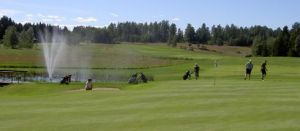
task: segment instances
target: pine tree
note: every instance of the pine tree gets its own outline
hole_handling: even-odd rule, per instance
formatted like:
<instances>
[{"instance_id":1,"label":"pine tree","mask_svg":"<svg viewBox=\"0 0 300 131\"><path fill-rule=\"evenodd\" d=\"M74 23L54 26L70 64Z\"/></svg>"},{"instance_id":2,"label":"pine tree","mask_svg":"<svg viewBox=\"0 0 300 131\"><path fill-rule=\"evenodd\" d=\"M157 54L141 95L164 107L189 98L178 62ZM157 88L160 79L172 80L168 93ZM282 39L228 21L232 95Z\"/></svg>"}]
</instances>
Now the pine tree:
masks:
<instances>
[{"instance_id":1,"label":"pine tree","mask_svg":"<svg viewBox=\"0 0 300 131\"><path fill-rule=\"evenodd\" d=\"M273 51L273 55L276 56L287 56L289 51L290 46L289 48L290 43L289 45L290 36L289 31L287 26L286 25L283 29L283 30L280 34L276 39L274 43Z\"/></svg>"},{"instance_id":2,"label":"pine tree","mask_svg":"<svg viewBox=\"0 0 300 131\"><path fill-rule=\"evenodd\" d=\"M195 40L196 38L197 43L206 44L207 44L207 43L210 38L210 34L208 26L207 28L205 23L203 23L201 27L202 28L198 28L195 35Z\"/></svg>"},{"instance_id":3,"label":"pine tree","mask_svg":"<svg viewBox=\"0 0 300 131\"><path fill-rule=\"evenodd\" d=\"M189 43L193 43L191 44L195 43L195 31L194 27L190 24L188 24L185 30L185 40Z\"/></svg>"},{"instance_id":4,"label":"pine tree","mask_svg":"<svg viewBox=\"0 0 300 131\"><path fill-rule=\"evenodd\" d=\"M300 56L300 36L299 34L295 41L295 52L297 56Z\"/></svg>"},{"instance_id":5,"label":"pine tree","mask_svg":"<svg viewBox=\"0 0 300 131\"><path fill-rule=\"evenodd\" d=\"M183 42L184 42L184 40L183 31L179 28L177 32L177 34L176 38L177 38L176 42L180 42L178 43Z\"/></svg>"},{"instance_id":6,"label":"pine tree","mask_svg":"<svg viewBox=\"0 0 300 131\"><path fill-rule=\"evenodd\" d=\"M223 45L224 43L224 34L223 27L220 25L217 26L217 27L214 25L213 25L211 30L212 32L212 42L215 44L219 45Z\"/></svg>"},{"instance_id":7,"label":"pine tree","mask_svg":"<svg viewBox=\"0 0 300 131\"><path fill-rule=\"evenodd\" d=\"M174 47L175 47L177 42L176 33L177 29L175 24L171 24L169 31L169 33L168 44L173 46Z\"/></svg>"},{"instance_id":8,"label":"pine tree","mask_svg":"<svg viewBox=\"0 0 300 131\"><path fill-rule=\"evenodd\" d=\"M289 56L293 56L297 55L296 46L296 40L297 38L300 34L300 23L296 22L297 23L294 23L290 32L290 41L289 45L290 43L289 48Z\"/></svg>"},{"instance_id":9,"label":"pine tree","mask_svg":"<svg viewBox=\"0 0 300 131\"><path fill-rule=\"evenodd\" d=\"M8 16L3 16L2 18L1 16L0 23L0 39L3 39L6 29L10 26L15 25L14 21L10 18L6 17Z\"/></svg>"}]
</instances>

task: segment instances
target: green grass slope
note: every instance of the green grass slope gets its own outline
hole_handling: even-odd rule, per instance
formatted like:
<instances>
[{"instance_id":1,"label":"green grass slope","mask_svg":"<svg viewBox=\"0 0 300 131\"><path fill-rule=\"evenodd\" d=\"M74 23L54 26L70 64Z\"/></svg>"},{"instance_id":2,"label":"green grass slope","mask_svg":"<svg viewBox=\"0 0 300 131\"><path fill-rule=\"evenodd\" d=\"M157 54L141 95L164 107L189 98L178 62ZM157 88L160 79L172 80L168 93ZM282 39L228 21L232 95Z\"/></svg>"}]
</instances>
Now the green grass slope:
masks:
<instances>
[{"instance_id":1,"label":"green grass slope","mask_svg":"<svg viewBox=\"0 0 300 131\"><path fill-rule=\"evenodd\" d=\"M156 59L165 60L184 60L176 64L171 64L167 66L162 66L138 69L124 69L116 70L124 73L141 71L154 76L155 81L145 84L133 85L129 85L123 82L107 83L94 83L95 87L104 89L89 91L80 90L85 85L82 83L73 83L70 85L59 85L55 83L28 83L11 85L0 89L0 130L71 130L122 130L126 131L139 130L147 131L160 130L235 130L239 131L244 130L300 130L300 107L298 103L300 102L300 61L298 58L278 57L272 57L266 58L258 57L252 58L254 65L252 80L243 80L244 66L248 58L225 56L207 52L192 52L160 45L116 45L120 47L132 49L132 52ZM181 80L182 75L187 69L191 69L194 63L200 64L200 80L191 80L185 81ZM268 60L268 75L265 81L260 81L260 65L263 60ZM214 68L214 62L216 59L220 62L218 68ZM94 69L93 72L101 72L104 70Z\"/></svg>"}]
</instances>

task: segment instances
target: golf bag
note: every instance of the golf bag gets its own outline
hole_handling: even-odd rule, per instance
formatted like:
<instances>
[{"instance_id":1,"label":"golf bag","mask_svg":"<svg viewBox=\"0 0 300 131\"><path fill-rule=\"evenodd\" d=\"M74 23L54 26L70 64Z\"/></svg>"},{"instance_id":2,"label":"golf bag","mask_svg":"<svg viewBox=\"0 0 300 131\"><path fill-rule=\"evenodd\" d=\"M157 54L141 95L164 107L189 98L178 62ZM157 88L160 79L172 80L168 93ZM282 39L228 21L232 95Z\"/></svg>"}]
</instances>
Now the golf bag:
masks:
<instances>
[{"instance_id":1,"label":"golf bag","mask_svg":"<svg viewBox=\"0 0 300 131\"><path fill-rule=\"evenodd\" d=\"M183 80L185 80L190 79L191 75L190 71L187 71L183 76Z\"/></svg>"}]
</instances>

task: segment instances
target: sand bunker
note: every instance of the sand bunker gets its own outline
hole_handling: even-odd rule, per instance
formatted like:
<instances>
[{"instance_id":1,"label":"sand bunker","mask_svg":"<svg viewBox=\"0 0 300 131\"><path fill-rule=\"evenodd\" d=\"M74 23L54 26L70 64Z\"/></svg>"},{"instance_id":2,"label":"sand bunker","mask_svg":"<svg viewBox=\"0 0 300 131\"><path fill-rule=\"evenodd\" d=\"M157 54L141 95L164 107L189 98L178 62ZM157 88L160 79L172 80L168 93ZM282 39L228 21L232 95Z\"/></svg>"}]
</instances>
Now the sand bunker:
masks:
<instances>
[{"instance_id":1,"label":"sand bunker","mask_svg":"<svg viewBox=\"0 0 300 131\"><path fill-rule=\"evenodd\" d=\"M100 87L98 88L93 88L92 90L87 90L89 91L120 91L120 89L118 88L112 88ZM77 89L75 90L69 90L66 92L79 92L88 91L84 89Z\"/></svg>"}]
</instances>

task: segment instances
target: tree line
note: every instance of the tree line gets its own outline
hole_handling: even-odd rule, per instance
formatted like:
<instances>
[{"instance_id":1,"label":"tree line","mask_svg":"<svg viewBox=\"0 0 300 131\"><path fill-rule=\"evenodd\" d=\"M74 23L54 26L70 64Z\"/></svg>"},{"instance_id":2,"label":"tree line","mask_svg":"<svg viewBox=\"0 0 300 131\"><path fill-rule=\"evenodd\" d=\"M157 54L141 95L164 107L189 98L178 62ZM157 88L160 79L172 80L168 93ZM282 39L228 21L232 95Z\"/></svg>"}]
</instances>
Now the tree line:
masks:
<instances>
[{"instance_id":1,"label":"tree line","mask_svg":"<svg viewBox=\"0 0 300 131\"><path fill-rule=\"evenodd\" d=\"M55 26L43 23L38 23L34 24L28 23L24 24L16 23L10 18L3 16L0 20L0 39L2 44L8 47L15 48L32 48L35 43L41 43L40 32L48 32L47 35L53 35L53 33L60 33L65 36L68 44L76 45L82 42L87 43L105 43L112 44L124 42L162 43L166 43L171 46L176 46L177 43L201 44L239 46L245 46L252 47L252 54L258 56L300 56L300 23L297 22L293 24L291 30L286 26L282 28L273 29L266 26L262 26L258 25L249 27L239 27L233 24L224 26L218 25L213 25L210 29L204 22L200 27L196 28L190 24L183 30L179 29L175 24L165 20L158 22L142 23L130 22L112 23L105 27L98 28L89 26L76 26L72 31L65 27Z\"/></svg>"}]
</instances>

